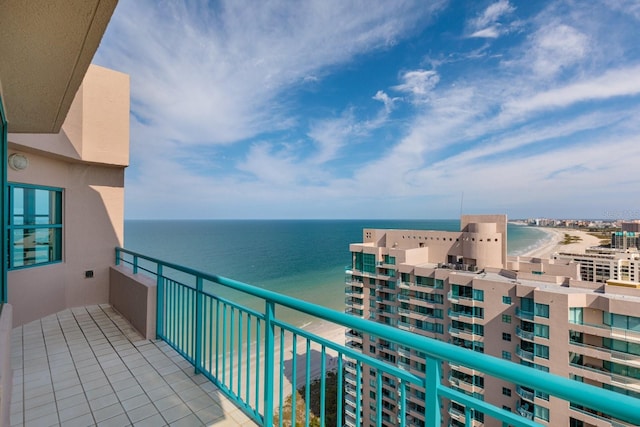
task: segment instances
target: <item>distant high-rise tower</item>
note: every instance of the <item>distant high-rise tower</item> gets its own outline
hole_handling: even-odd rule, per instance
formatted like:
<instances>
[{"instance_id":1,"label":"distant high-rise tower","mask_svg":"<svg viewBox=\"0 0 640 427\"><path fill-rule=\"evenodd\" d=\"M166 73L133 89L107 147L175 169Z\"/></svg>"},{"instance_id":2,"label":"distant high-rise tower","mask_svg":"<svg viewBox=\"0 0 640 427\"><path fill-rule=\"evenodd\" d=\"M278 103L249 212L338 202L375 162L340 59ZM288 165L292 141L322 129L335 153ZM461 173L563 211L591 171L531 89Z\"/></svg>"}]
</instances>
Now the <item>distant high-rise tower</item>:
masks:
<instances>
[{"instance_id":1,"label":"distant high-rise tower","mask_svg":"<svg viewBox=\"0 0 640 427\"><path fill-rule=\"evenodd\" d=\"M362 243L351 244L352 264L347 273L346 300L347 312L401 329L511 361L640 398L640 289L603 283L598 286L580 280L580 265L570 260L543 260L532 258L507 258L507 221L504 215L463 215L461 219L461 232L364 229ZM577 406L525 387L481 374L464 366L445 363L443 367L444 379L459 391L480 398L546 425L581 426L626 425L611 421L591 409ZM382 414L376 414L376 370L364 368L360 383L356 381L355 366L346 364L346 424L355 427L356 397L361 396L363 426L374 426L379 415L387 427L397 425L400 412L397 385L392 377L382 377ZM366 354L417 374L425 373L425 354L349 329L346 339L348 345ZM425 391L418 387L407 388L406 426L424 426ZM443 426L465 426L464 406L452 401L444 403ZM474 425L503 425L475 410Z\"/></svg>"}]
</instances>

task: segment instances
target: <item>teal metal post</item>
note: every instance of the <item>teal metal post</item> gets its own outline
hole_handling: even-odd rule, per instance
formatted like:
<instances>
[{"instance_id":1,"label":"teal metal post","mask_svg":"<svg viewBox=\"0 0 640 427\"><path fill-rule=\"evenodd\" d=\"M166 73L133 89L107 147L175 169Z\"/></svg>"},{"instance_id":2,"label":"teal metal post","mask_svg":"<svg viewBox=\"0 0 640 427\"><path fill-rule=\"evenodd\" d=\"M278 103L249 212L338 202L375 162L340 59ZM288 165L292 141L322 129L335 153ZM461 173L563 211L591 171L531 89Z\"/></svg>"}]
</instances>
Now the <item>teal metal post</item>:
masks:
<instances>
[{"instance_id":1,"label":"teal metal post","mask_svg":"<svg viewBox=\"0 0 640 427\"><path fill-rule=\"evenodd\" d=\"M120 252L120 248L117 247L115 251L116 256L115 257L115 264L116 266L120 265L120 256L121 258Z\"/></svg>"},{"instance_id":2,"label":"teal metal post","mask_svg":"<svg viewBox=\"0 0 640 427\"><path fill-rule=\"evenodd\" d=\"M156 280L157 303L156 312L156 337L161 338L165 336L164 323L164 294L163 269L162 264L157 263Z\"/></svg>"},{"instance_id":3,"label":"teal metal post","mask_svg":"<svg viewBox=\"0 0 640 427\"><path fill-rule=\"evenodd\" d=\"M440 381L440 360L431 357L426 358L425 391L425 413L426 427L440 427L441 423L440 400L438 394L438 390L441 386Z\"/></svg>"},{"instance_id":4,"label":"teal metal post","mask_svg":"<svg viewBox=\"0 0 640 427\"><path fill-rule=\"evenodd\" d=\"M275 304L271 301L267 300L265 306L265 359L264 394L264 421L263 425L268 426L273 426L273 389L272 389L274 382L274 349L275 327L273 322L275 318Z\"/></svg>"},{"instance_id":5,"label":"teal metal post","mask_svg":"<svg viewBox=\"0 0 640 427\"><path fill-rule=\"evenodd\" d=\"M8 263L9 259L8 250L8 226L9 222L8 199L8 191L7 168L8 163L7 124L3 106L2 98L0 96L0 144L1 158L0 175L2 190L1 188L2 197L0 198L2 222L0 226L0 248L1 258L0 297L0 304L8 301L7 278Z\"/></svg>"},{"instance_id":6,"label":"teal metal post","mask_svg":"<svg viewBox=\"0 0 640 427\"><path fill-rule=\"evenodd\" d=\"M195 319L195 335L196 333L195 342L195 374L198 374L202 372L202 349L203 327L202 299L203 281L201 276L196 277L196 296Z\"/></svg>"}]
</instances>

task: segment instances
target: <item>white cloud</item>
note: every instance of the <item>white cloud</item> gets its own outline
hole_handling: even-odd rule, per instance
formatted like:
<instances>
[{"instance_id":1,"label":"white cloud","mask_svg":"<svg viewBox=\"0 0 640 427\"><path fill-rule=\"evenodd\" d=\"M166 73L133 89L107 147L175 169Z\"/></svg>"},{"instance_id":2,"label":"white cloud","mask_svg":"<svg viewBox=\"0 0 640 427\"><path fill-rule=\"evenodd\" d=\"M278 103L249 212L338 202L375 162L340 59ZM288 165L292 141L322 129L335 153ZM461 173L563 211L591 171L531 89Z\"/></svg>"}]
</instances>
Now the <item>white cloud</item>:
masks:
<instances>
[{"instance_id":1,"label":"white cloud","mask_svg":"<svg viewBox=\"0 0 640 427\"><path fill-rule=\"evenodd\" d=\"M503 17L512 13L515 9L509 2L508 0L500 0L490 5L477 17L469 22L468 24L471 29L471 35L468 37L479 38L498 38L507 28L499 20Z\"/></svg>"},{"instance_id":2,"label":"white cloud","mask_svg":"<svg viewBox=\"0 0 640 427\"><path fill-rule=\"evenodd\" d=\"M517 115L521 116L525 114L545 110L551 110L566 107L581 102L595 100L602 100L616 97L640 95L640 66L632 66L627 68L609 70L600 76L565 85L560 87L507 102L504 107L504 115Z\"/></svg>"},{"instance_id":3,"label":"white cloud","mask_svg":"<svg viewBox=\"0 0 640 427\"><path fill-rule=\"evenodd\" d=\"M372 99L382 102L384 104L385 110L388 114L389 113L393 110L394 106L394 103L400 98L395 97L393 98L389 97L389 95L383 91L382 90L378 90L376 94L374 95Z\"/></svg>"},{"instance_id":4,"label":"white cloud","mask_svg":"<svg viewBox=\"0 0 640 427\"><path fill-rule=\"evenodd\" d=\"M414 102L419 103L427 101L429 99L429 95L438 83L440 78L437 72L433 70L412 70L404 73L401 77L402 83L393 87L394 90L409 94L412 98Z\"/></svg>"},{"instance_id":5,"label":"white cloud","mask_svg":"<svg viewBox=\"0 0 640 427\"><path fill-rule=\"evenodd\" d=\"M590 41L587 36L575 28L564 24L551 24L539 29L533 36L531 43L531 48L525 60L531 61L531 66L532 70L536 75L544 77L553 76L563 69L572 65L582 60L588 54Z\"/></svg>"},{"instance_id":6,"label":"white cloud","mask_svg":"<svg viewBox=\"0 0 640 427\"><path fill-rule=\"evenodd\" d=\"M441 2L433 2L427 6L418 1L383 3L330 1L320 0L292 4L287 1L259 2L250 6L238 1L216 2L213 7L192 3L157 3L149 1L120 1L96 58L96 62L130 73L132 80L132 104L137 113L149 118L153 125L164 127L168 137L179 139L184 143L229 143L251 137L267 129L271 131L286 128L290 123L286 103L279 96L285 88L319 80L329 67L345 63L364 53L387 48L429 21L430 15L441 6Z\"/></svg>"}]
</instances>

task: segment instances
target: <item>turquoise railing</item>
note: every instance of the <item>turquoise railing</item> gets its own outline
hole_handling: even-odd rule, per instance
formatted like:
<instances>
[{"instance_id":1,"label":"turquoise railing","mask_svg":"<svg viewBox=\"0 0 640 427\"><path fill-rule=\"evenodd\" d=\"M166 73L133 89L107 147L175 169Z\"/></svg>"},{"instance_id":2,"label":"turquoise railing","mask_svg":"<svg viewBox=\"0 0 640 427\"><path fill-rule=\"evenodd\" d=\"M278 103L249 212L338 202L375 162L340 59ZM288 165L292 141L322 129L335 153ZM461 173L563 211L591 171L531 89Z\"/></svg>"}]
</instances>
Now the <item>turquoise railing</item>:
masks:
<instances>
[{"instance_id":1,"label":"turquoise railing","mask_svg":"<svg viewBox=\"0 0 640 427\"><path fill-rule=\"evenodd\" d=\"M540 426L536 422L449 387L441 379L441 366L443 361L465 366L491 376L563 399L574 406L579 405L628 423L640 425L640 400L631 397L530 368L323 307L237 281L166 262L121 248L116 248L116 265L127 265L136 273L145 274L157 280L157 335L193 364L196 372L205 376L259 424L273 426L275 413L282 414L285 399L291 390L284 378L296 386L309 385L314 378L320 378L320 403L318 414L321 425L325 425L327 410L324 404L326 388L325 377L330 370L336 371L337 414L348 414L353 420L344 424L359 426L361 422L362 384L365 368L375 370L375 424L380 427L384 421L403 426L413 424L415 417L409 417L405 411L416 407L411 391L421 387L425 390L423 402L426 427L440 427L442 414L447 408L442 400L447 399L465 407L465 425L473 426L474 410L513 426ZM402 369L394 363L376 359L287 323L277 316L276 307L280 313L289 309L311 316L318 321L329 322L403 346L425 355L421 369ZM390 405L381 399L390 395L382 388L383 375L395 379L398 418L390 421L382 409ZM305 414L308 426L310 410L309 387L306 387ZM298 378L298 363L302 369L303 378ZM241 304L238 299L251 298ZM294 393L292 406L297 407ZM285 421L279 416L279 426ZM235 292L235 301L229 296Z\"/></svg>"}]
</instances>

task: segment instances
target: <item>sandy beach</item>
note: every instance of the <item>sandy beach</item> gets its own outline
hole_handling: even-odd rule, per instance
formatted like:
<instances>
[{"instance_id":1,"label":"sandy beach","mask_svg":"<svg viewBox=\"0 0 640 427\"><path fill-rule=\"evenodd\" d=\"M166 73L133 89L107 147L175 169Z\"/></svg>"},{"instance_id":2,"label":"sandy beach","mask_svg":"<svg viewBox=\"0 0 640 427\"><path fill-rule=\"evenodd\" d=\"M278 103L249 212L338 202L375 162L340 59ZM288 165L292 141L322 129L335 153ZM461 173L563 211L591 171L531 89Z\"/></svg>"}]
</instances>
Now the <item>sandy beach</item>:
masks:
<instances>
[{"instance_id":1,"label":"sandy beach","mask_svg":"<svg viewBox=\"0 0 640 427\"><path fill-rule=\"evenodd\" d=\"M549 235L549 239L542 242L540 246L518 256L523 256L539 258L550 258L556 252L573 252L584 253L587 248L599 245L600 239L583 231L564 228L537 227ZM562 243L566 235L581 239L575 243L565 244Z\"/></svg>"}]
</instances>

